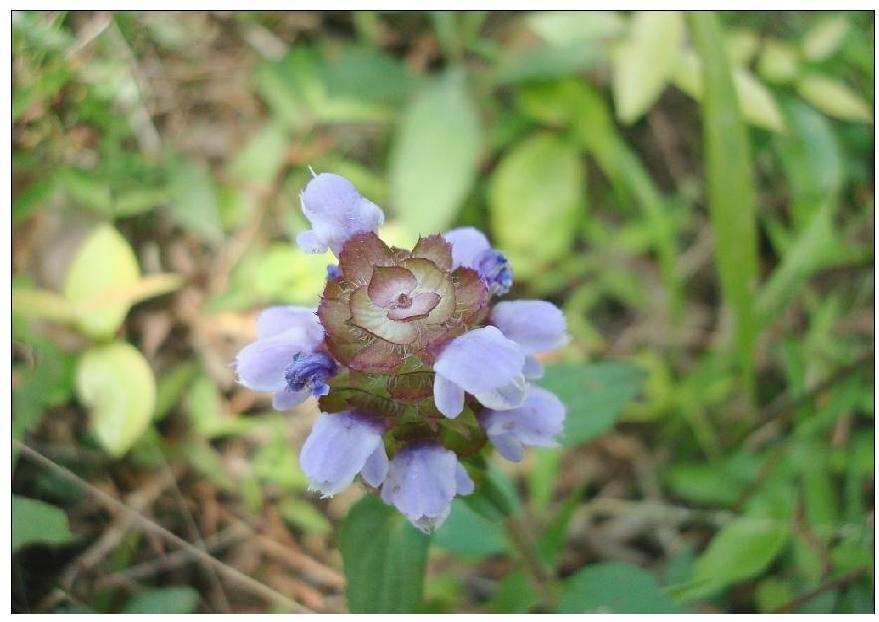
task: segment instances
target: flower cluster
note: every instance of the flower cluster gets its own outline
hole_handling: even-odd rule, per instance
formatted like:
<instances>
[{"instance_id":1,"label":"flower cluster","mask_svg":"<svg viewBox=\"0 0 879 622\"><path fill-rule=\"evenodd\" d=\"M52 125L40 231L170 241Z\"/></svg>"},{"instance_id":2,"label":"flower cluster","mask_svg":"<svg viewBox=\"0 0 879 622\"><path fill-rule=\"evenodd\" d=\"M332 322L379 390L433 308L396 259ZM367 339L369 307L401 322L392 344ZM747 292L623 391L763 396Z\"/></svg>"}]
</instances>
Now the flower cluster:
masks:
<instances>
[{"instance_id":1,"label":"flower cluster","mask_svg":"<svg viewBox=\"0 0 879 622\"><path fill-rule=\"evenodd\" d=\"M271 392L275 409L289 409L311 396L318 398L321 412L303 447L299 461L312 489L330 497L349 486L358 475L419 528L428 531L436 528L447 518L453 497L474 492L474 482L464 463L491 444L508 460L522 460L524 446L554 446L564 424L565 408L555 395L528 382L541 376L544 370L535 355L562 346L568 339L564 314L549 302L534 300L491 302L509 291L514 278L508 261L477 229L466 227L421 238L411 251L388 246L375 234L385 218L379 207L362 197L349 181L335 174L316 174L301 194L302 210L313 228L298 235L297 242L307 252L333 251L339 264L328 267L326 285L318 308L271 307L258 316L256 341L245 347L235 359L240 382L251 389Z\"/></svg>"}]
</instances>

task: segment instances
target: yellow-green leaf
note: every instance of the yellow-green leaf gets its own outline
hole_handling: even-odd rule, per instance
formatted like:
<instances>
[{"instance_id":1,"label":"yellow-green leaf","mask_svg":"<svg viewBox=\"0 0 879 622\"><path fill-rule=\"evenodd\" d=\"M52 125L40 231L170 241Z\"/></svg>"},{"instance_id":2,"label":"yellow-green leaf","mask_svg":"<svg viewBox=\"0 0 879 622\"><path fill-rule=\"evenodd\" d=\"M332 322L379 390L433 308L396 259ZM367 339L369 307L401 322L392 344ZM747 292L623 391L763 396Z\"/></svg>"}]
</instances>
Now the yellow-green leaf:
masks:
<instances>
[{"instance_id":1,"label":"yellow-green leaf","mask_svg":"<svg viewBox=\"0 0 879 622\"><path fill-rule=\"evenodd\" d=\"M499 248L506 253L520 274L531 274L563 256L569 251L576 234L576 224L584 209L584 184L583 167L577 150L553 134L534 134L520 143L507 153L492 175L489 186L489 198L492 220L492 231ZM539 236L539 243L535 243L535 235Z\"/></svg>"},{"instance_id":2,"label":"yellow-green leaf","mask_svg":"<svg viewBox=\"0 0 879 622\"><path fill-rule=\"evenodd\" d=\"M771 93L749 72L742 68L732 68L731 71L741 114L749 123L775 131L782 131L784 127L783 117ZM679 88L698 101L702 99L704 88L701 61L692 51L685 51L679 56L672 78L673 83Z\"/></svg>"},{"instance_id":3,"label":"yellow-green leaf","mask_svg":"<svg viewBox=\"0 0 879 622\"><path fill-rule=\"evenodd\" d=\"M550 45L563 46L580 42L617 37L625 31L626 20L620 13L613 11L548 11L529 14L526 19L528 26Z\"/></svg>"},{"instance_id":4,"label":"yellow-green leaf","mask_svg":"<svg viewBox=\"0 0 879 622\"><path fill-rule=\"evenodd\" d=\"M632 20L629 37L618 46L613 57L613 93L617 116L624 123L633 123L654 103L661 93L674 68L683 39L684 27L681 13L674 11L644 11L636 14Z\"/></svg>"},{"instance_id":5,"label":"yellow-green leaf","mask_svg":"<svg viewBox=\"0 0 879 622\"><path fill-rule=\"evenodd\" d=\"M815 24L805 35L802 42L803 53L806 58L813 61L819 61L829 58L842 44L849 29L849 23L846 17L841 15L837 15L822 19Z\"/></svg>"},{"instance_id":6,"label":"yellow-green leaf","mask_svg":"<svg viewBox=\"0 0 879 622\"><path fill-rule=\"evenodd\" d=\"M767 40L764 45L757 67L759 74L766 80L777 83L787 83L792 81L798 76L800 61L795 47L788 43L777 40Z\"/></svg>"},{"instance_id":7,"label":"yellow-green leaf","mask_svg":"<svg viewBox=\"0 0 879 622\"><path fill-rule=\"evenodd\" d=\"M91 412L90 426L93 433L109 454L118 457L125 454L147 427L154 411L155 395L155 382L152 370L143 356L135 347L123 342L115 342L108 345L90 349L84 353L77 368L76 381L77 393L81 402L87 405Z\"/></svg>"},{"instance_id":8,"label":"yellow-green leaf","mask_svg":"<svg viewBox=\"0 0 879 622\"><path fill-rule=\"evenodd\" d=\"M54 506L39 500L12 494L11 508L12 512L12 549L15 550L32 543L53 544L65 544L74 538L69 529L67 516L63 510Z\"/></svg>"},{"instance_id":9,"label":"yellow-green leaf","mask_svg":"<svg viewBox=\"0 0 879 622\"><path fill-rule=\"evenodd\" d=\"M802 78L797 84L797 89L802 97L828 115L843 120L867 122L872 122L872 112L867 102L845 84L833 78L818 74L810 74Z\"/></svg>"},{"instance_id":10,"label":"yellow-green leaf","mask_svg":"<svg viewBox=\"0 0 879 622\"><path fill-rule=\"evenodd\" d=\"M13 313L32 318L40 318L60 322L71 322L75 320L75 312L73 307L67 299L52 291L29 287L20 286L12 288L12 307Z\"/></svg>"},{"instance_id":11,"label":"yellow-green leaf","mask_svg":"<svg viewBox=\"0 0 879 622\"><path fill-rule=\"evenodd\" d=\"M68 301L77 307L93 299L107 295L112 291L133 286L139 280L140 272L135 255L127 241L112 225L104 224L94 230L78 250L71 264L65 280L64 293ZM117 331L130 307L129 300L108 300L91 308L86 312L77 314L77 323L83 332L97 338L109 337Z\"/></svg>"}]
</instances>

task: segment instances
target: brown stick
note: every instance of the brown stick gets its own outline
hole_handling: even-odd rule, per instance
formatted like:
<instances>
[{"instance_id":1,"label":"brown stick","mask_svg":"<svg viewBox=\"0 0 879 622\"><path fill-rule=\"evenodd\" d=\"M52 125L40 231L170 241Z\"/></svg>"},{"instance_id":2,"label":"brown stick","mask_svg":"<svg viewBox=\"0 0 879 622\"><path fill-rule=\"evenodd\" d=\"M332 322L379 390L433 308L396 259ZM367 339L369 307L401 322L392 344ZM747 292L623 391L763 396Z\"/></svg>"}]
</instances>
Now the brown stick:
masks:
<instances>
[{"instance_id":1,"label":"brown stick","mask_svg":"<svg viewBox=\"0 0 879 622\"><path fill-rule=\"evenodd\" d=\"M54 462L20 441L13 439L13 444L17 446L20 452L34 462L55 473L77 487L90 494L109 509L120 514L126 514L144 531L162 538L175 546L187 550L193 557L215 569L242 588L266 600L277 604L295 613L312 613L314 612L273 589L215 558L169 531L160 525L136 512L121 502L87 482L68 469Z\"/></svg>"}]
</instances>

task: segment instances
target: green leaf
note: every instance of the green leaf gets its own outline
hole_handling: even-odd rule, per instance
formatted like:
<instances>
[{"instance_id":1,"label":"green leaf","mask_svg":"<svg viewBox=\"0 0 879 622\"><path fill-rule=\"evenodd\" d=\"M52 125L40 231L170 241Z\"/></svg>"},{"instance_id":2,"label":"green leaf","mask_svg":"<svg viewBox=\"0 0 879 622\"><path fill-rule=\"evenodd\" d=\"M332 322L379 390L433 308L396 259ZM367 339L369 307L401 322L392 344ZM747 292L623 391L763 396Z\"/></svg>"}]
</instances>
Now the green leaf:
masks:
<instances>
[{"instance_id":1,"label":"green leaf","mask_svg":"<svg viewBox=\"0 0 879 622\"><path fill-rule=\"evenodd\" d=\"M757 575L771 563L787 542L789 537L789 528L787 524L776 520L766 518L742 517L727 524L711 541L707 549L695 562L693 578L689 582L675 586L673 591L678 599L687 602L703 599L713 595L727 587Z\"/></svg>"},{"instance_id":2,"label":"green leaf","mask_svg":"<svg viewBox=\"0 0 879 622\"><path fill-rule=\"evenodd\" d=\"M598 64L605 56L596 42L578 42L561 46L540 46L510 55L499 63L492 78L495 86L559 77L579 73Z\"/></svg>"},{"instance_id":3,"label":"green leaf","mask_svg":"<svg viewBox=\"0 0 879 622\"><path fill-rule=\"evenodd\" d=\"M438 547L461 556L470 556L481 557L505 550L506 546L501 530L497 525L474 511L461 499L455 499L452 504L450 515L434 535L434 544Z\"/></svg>"},{"instance_id":4,"label":"green leaf","mask_svg":"<svg viewBox=\"0 0 879 622\"><path fill-rule=\"evenodd\" d=\"M817 61L825 60L831 56L842 46L849 29L848 19L842 15L835 15L818 20L809 30L802 39L802 46L803 54L808 60Z\"/></svg>"},{"instance_id":5,"label":"green leaf","mask_svg":"<svg viewBox=\"0 0 879 622\"><path fill-rule=\"evenodd\" d=\"M703 129L705 144L709 211L715 243L715 260L719 274L724 300L732 308L735 325L735 347L747 395L753 395L753 351L755 336L755 322L753 308L753 295L757 282L756 202L748 136L737 102L731 70L722 43L722 33L713 12L690 13L693 36L702 57L705 92L702 104L704 119Z\"/></svg>"},{"instance_id":6,"label":"green leaf","mask_svg":"<svg viewBox=\"0 0 879 622\"><path fill-rule=\"evenodd\" d=\"M54 292L27 286L12 286L12 310L14 314L18 314L30 318L39 318L58 322L71 323L76 322L76 309L67 299Z\"/></svg>"},{"instance_id":7,"label":"green leaf","mask_svg":"<svg viewBox=\"0 0 879 622\"><path fill-rule=\"evenodd\" d=\"M635 14L631 22L631 29L628 37L615 51L613 58L613 94L617 117L625 124L633 123L658 99L674 68L684 36L684 23L680 11L643 11Z\"/></svg>"},{"instance_id":8,"label":"green leaf","mask_svg":"<svg viewBox=\"0 0 879 622\"><path fill-rule=\"evenodd\" d=\"M742 116L750 123L778 133L784 129L784 120L774 99L768 89L748 71L740 67L732 67L731 70L738 103ZM678 59L672 79L676 86L698 101L703 100L704 84L701 60L692 52L683 52Z\"/></svg>"},{"instance_id":9,"label":"green leaf","mask_svg":"<svg viewBox=\"0 0 879 622\"><path fill-rule=\"evenodd\" d=\"M469 193L476 174L481 142L480 123L463 74L451 72L430 84L415 97L404 112L391 147L389 167L391 202L395 212L407 227L414 231L424 234L445 230L453 223L462 203Z\"/></svg>"},{"instance_id":10,"label":"green leaf","mask_svg":"<svg viewBox=\"0 0 879 622\"><path fill-rule=\"evenodd\" d=\"M797 52L793 45L779 40L770 39L764 43L758 64L758 73L766 80L778 83L788 83L793 81L799 73L800 67Z\"/></svg>"},{"instance_id":11,"label":"green leaf","mask_svg":"<svg viewBox=\"0 0 879 622\"><path fill-rule=\"evenodd\" d=\"M182 614L193 613L198 604L199 594L196 590L190 587L182 586L178 587L154 588L138 592L129 600L121 613L128 614Z\"/></svg>"},{"instance_id":12,"label":"green leaf","mask_svg":"<svg viewBox=\"0 0 879 622\"><path fill-rule=\"evenodd\" d=\"M197 368L195 363L190 360L179 363L160 378L157 384L154 420L160 420L169 414L172 408L176 405L184 391L190 386L197 373Z\"/></svg>"},{"instance_id":13,"label":"green leaf","mask_svg":"<svg viewBox=\"0 0 879 622\"><path fill-rule=\"evenodd\" d=\"M833 78L823 75L814 73L805 76L798 81L796 87L802 97L828 115L842 120L872 123L872 111L869 105L860 94L856 93L845 84Z\"/></svg>"},{"instance_id":14,"label":"green leaf","mask_svg":"<svg viewBox=\"0 0 879 622\"><path fill-rule=\"evenodd\" d=\"M348 609L353 613L415 613L420 607L430 537L412 527L404 517L373 495L366 495L350 509L341 529L340 543L347 586Z\"/></svg>"},{"instance_id":15,"label":"green leaf","mask_svg":"<svg viewBox=\"0 0 879 622\"><path fill-rule=\"evenodd\" d=\"M206 243L215 244L222 240L223 234L217 196L211 174L206 165L199 163L183 161L176 161L171 164L169 173L171 177L170 194L171 192L170 213L177 222L192 235Z\"/></svg>"},{"instance_id":16,"label":"green leaf","mask_svg":"<svg viewBox=\"0 0 879 622\"><path fill-rule=\"evenodd\" d=\"M116 342L108 345L87 350L81 358L77 369L76 384L79 399L91 409L90 427L92 431L105 449L116 458L126 453L148 426L154 412L155 392L155 380L151 369L141 353L135 347L123 342Z\"/></svg>"},{"instance_id":17,"label":"green leaf","mask_svg":"<svg viewBox=\"0 0 879 622\"><path fill-rule=\"evenodd\" d=\"M135 255L127 241L112 225L106 224L98 227L91 233L78 250L72 261L65 279L64 294L68 301L75 305L83 305L113 295L116 291L131 287L140 278L140 270ZM98 338L111 336L118 330L130 307L130 301L120 299L109 302L104 301L78 314L77 323L86 334Z\"/></svg>"},{"instance_id":18,"label":"green leaf","mask_svg":"<svg viewBox=\"0 0 879 622\"><path fill-rule=\"evenodd\" d=\"M613 11L548 11L528 14L525 20L530 28L549 44L556 46L562 46L579 42L614 38L620 36L625 31L626 21L620 13Z\"/></svg>"},{"instance_id":19,"label":"green leaf","mask_svg":"<svg viewBox=\"0 0 879 622\"><path fill-rule=\"evenodd\" d=\"M379 48L350 46L344 48L334 57L327 60L323 74L330 97L337 98L362 99L380 104L399 105L406 99L412 89L418 83L418 78L407 70L397 57L388 54Z\"/></svg>"},{"instance_id":20,"label":"green leaf","mask_svg":"<svg viewBox=\"0 0 879 622\"><path fill-rule=\"evenodd\" d=\"M633 565L619 562L609 562L589 566L570 577L566 582L559 601L558 613L635 613L648 614L685 613L685 610L663 593L654 575Z\"/></svg>"},{"instance_id":21,"label":"green leaf","mask_svg":"<svg viewBox=\"0 0 879 622\"><path fill-rule=\"evenodd\" d=\"M34 543L53 545L64 544L74 539L69 529L67 515L63 510L42 501L13 494L11 503L12 517L12 547L13 551Z\"/></svg>"},{"instance_id":22,"label":"green leaf","mask_svg":"<svg viewBox=\"0 0 879 622\"><path fill-rule=\"evenodd\" d=\"M548 133L539 133L525 139L508 152L493 173L489 183L489 198L493 233L497 244L508 256L521 275L533 275L568 253L576 236L577 224L584 216L585 182L582 162L576 149L558 137Z\"/></svg>"},{"instance_id":23,"label":"green leaf","mask_svg":"<svg viewBox=\"0 0 879 622\"><path fill-rule=\"evenodd\" d=\"M244 148L237 156L233 162L231 168L232 174L245 185L268 186L272 183L284 164L290 144L290 137L287 128L279 122L268 122L252 136Z\"/></svg>"},{"instance_id":24,"label":"green leaf","mask_svg":"<svg viewBox=\"0 0 879 622\"><path fill-rule=\"evenodd\" d=\"M627 403L635 397L646 376L643 370L626 364L611 362L603 362L591 364L570 364L554 365L547 368L545 376L537 383L553 392L565 403L567 410L564 436L561 442L566 446L573 446L594 438L612 428Z\"/></svg>"}]
</instances>

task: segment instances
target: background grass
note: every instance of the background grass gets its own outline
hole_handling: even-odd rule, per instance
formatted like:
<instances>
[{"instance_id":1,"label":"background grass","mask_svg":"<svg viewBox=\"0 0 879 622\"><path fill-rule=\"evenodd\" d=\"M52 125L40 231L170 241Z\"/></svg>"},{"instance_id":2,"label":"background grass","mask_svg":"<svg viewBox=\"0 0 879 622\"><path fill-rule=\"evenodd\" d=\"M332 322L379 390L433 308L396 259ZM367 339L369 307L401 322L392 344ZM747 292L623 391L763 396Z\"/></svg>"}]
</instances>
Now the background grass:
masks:
<instances>
[{"instance_id":1,"label":"background grass","mask_svg":"<svg viewBox=\"0 0 879 622\"><path fill-rule=\"evenodd\" d=\"M470 223L486 230L513 262L516 298L548 298L564 308L574 340L553 358L545 383L564 396L570 411L564 451L531 451L522 465L496 464L493 472L544 569L524 567L511 540L462 503L432 540L422 608L427 611L755 611L864 612L873 611L874 465L874 274L873 15L853 12L617 13L404 12L13 13L13 607L19 611L345 611L338 527L360 487L324 502L307 493L297 457L316 407L275 414L264 397L237 386L230 362L254 334L255 313L267 304L316 304L330 258L303 255L291 241L304 226L297 198L313 169L344 174L387 212L385 239L403 246L422 234Z\"/></svg>"}]
</instances>

